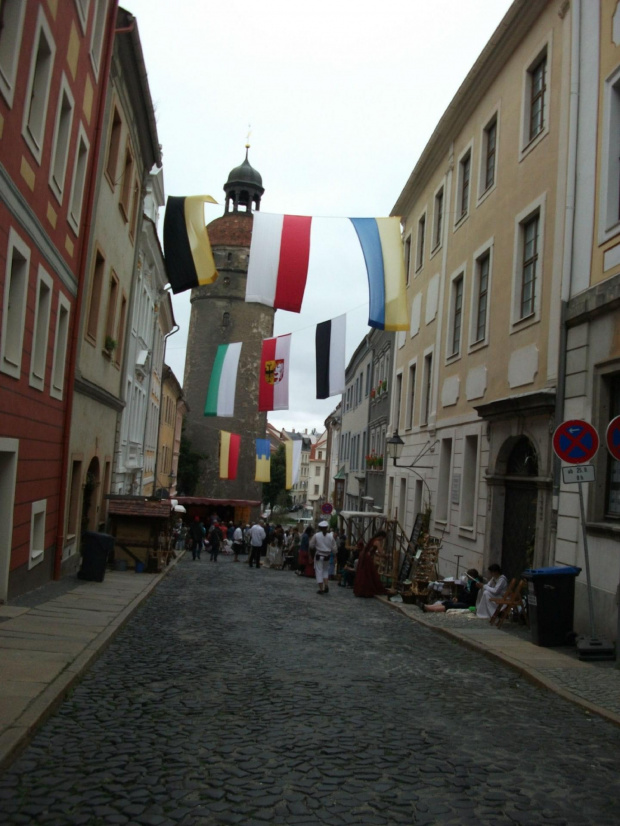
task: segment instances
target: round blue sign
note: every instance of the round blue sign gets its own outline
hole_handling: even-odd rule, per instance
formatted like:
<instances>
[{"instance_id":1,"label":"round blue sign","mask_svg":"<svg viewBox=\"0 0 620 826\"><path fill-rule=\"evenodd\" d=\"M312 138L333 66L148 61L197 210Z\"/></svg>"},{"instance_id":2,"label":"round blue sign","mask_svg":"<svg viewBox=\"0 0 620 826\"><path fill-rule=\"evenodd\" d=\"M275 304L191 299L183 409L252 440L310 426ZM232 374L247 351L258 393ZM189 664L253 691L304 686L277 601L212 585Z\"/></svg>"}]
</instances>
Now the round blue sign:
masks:
<instances>
[{"instance_id":1,"label":"round blue sign","mask_svg":"<svg viewBox=\"0 0 620 826\"><path fill-rule=\"evenodd\" d=\"M607 429L606 438L608 450L616 460L620 461L620 416L616 416L609 424Z\"/></svg>"},{"instance_id":2,"label":"round blue sign","mask_svg":"<svg viewBox=\"0 0 620 826\"><path fill-rule=\"evenodd\" d=\"M571 464L583 464L591 460L598 450L599 442L598 433L592 425L582 420L569 420L561 424L556 430L553 437L553 447L556 454L559 458Z\"/></svg>"}]
</instances>

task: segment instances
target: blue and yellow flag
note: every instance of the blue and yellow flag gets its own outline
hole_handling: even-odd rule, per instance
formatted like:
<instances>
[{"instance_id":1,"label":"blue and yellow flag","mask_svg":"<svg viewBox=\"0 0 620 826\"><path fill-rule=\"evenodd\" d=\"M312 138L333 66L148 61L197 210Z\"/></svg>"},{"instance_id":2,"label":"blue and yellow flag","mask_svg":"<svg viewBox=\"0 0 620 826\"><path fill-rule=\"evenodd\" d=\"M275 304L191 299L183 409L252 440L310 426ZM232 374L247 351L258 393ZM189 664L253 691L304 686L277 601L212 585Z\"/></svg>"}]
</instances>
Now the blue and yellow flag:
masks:
<instances>
[{"instance_id":1,"label":"blue and yellow flag","mask_svg":"<svg viewBox=\"0 0 620 826\"><path fill-rule=\"evenodd\" d=\"M255 481L260 482L270 482L270 443L268 439L256 439L256 470Z\"/></svg>"}]
</instances>

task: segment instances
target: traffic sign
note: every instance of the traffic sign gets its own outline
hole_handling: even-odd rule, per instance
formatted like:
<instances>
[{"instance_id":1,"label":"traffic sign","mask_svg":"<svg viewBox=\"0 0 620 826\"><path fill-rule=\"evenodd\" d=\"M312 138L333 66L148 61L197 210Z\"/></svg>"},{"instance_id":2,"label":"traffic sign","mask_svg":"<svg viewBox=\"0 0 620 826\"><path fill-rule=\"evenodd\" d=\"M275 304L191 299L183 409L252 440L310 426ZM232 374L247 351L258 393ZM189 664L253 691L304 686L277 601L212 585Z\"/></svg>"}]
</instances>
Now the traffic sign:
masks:
<instances>
[{"instance_id":1,"label":"traffic sign","mask_svg":"<svg viewBox=\"0 0 620 826\"><path fill-rule=\"evenodd\" d=\"M594 465L575 465L562 468L562 475L564 484L578 483L583 482L591 482L595 481L595 470Z\"/></svg>"},{"instance_id":2,"label":"traffic sign","mask_svg":"<svg viewBox=\"0 0 620 826\"><path fill-rule=\"evenodd\" d=\"M582 420L569 420L560 424L553 435L553 449L559 458L571 464L583 464L592 459L598 450L599 442L598 433L592 425Z\"/></svg>"},{"instance_id":3,"label":"traffic sign","mask_svg":"<svg viewBox=\"0 0 620 826\"><path fill-rule=\"evenodd\" d=\"M612 456L617 460L620 461L620 416L617 416L609 423L606 434L607 447Z\"/></svg>"},{"instance_id":4,"label":"traffic sign","mask_svg":"<svg viewBox=\"0 0 620 826\"><path fill-rule=\"evenodd\" d=\"M333 505L327 502L321 506L321 510L323 514L328 515L332 513L333 509Z\"/></svg>"}]
</instances>

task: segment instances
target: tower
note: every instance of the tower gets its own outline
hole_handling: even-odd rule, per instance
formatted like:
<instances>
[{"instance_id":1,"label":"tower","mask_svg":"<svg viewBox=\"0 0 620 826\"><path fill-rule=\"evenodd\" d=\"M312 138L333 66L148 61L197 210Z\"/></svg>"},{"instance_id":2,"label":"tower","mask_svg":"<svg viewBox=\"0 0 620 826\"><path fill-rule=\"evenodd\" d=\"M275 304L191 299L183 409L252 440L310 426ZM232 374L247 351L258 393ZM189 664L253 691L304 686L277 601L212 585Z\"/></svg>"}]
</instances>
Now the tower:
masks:
<instances>
[{"instance_id":1,"label":"tower","mask_svg":"<svg viewBox=\"0 0 620 826\"><path fill-rule=\"evenodd\" d=\"M255 438L265 438L267 413L258 411L258 381L262 340L273 335L274 310L264 305L244 302L253 222L253 209L259 210L263 189L261 175L249 164L247 147L243 164L231 170L224 188L226 199L224 215L210 223L207 228L219 277L213 284L194 288L191 294L191 311L184 380L184 389L190 410L186 417L186 428L194 450L206 455L195 495L220 499L261 500L261 484L255 482ZM238 370L234 418L207 417L203 415L208 384L218 344L243 341ZM219 480L219 430L241 434L241 446L237 480Z\"/></svg>"}]
</instances>

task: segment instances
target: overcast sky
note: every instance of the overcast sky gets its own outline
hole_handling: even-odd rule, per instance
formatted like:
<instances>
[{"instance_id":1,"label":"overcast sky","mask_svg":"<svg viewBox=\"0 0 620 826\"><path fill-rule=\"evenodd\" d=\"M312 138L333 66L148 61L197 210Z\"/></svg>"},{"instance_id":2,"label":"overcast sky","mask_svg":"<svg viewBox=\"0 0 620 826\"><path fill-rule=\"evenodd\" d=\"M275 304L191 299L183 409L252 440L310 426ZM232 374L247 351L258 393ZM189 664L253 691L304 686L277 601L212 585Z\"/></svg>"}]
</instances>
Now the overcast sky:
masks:
<instances>
[{"instance_id":1,"label":"overcast sky","mask_svg":"<svg viewBox=\"0 0 620 826\"><path fill-rule=\"evenodd\" d=\"M319 216L376 217L389 215L433 129L510 4L509 0L386 0L372 4L358 0L316 0L306 4L290 0L120 0L137 18L163 152L165 194L180 196L210 194L222 205L206 207L207 223L223 214L224 196L222 188L231 169L243 161L247 136L250 129L250 163L262 174L264 189L261 211ZM289 411L270 412L269 419L277 428L323 430L323 421L340 399L316 400L314 380L314 333L317 322L347 313L347 362L368 329L368 291L364 273L343 272L336 261L326 262L325 271L310 273L301 314L277 311L274 334L292 333ZM168 340L166 360L182 383L190 312L189 292L174 297L174 312L180 331Z\"/></svg>"}]
</instances>

